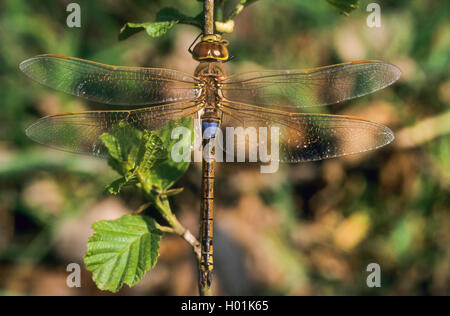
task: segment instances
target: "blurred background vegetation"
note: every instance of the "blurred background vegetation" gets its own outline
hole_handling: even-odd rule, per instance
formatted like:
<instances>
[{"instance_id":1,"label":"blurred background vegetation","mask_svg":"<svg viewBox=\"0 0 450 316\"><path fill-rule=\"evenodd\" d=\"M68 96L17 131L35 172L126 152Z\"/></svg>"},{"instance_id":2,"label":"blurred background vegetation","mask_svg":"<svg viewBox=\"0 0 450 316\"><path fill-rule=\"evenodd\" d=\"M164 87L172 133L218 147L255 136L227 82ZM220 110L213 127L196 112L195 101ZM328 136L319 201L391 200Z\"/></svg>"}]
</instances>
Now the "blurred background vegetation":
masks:
<instances>
[{"instance_id":1,"label":"blurred background vegetation","mask_svg":"<svg viewBox=\"0 0 450 316\"><path fill-rule=\"evenodd\" d=\"M260 174L258 166L247 164L220 164L217 172L215 242L216 267L214 291L218 294L319 295L450 295L450 84L449 75L450 41L449 1L382 0L382 28L368 28L366 22L368 1L361 1L361 6L346 18L324 1L294 0L260 0L248 7L236 20L235 32L227 37L231 53L237 58L227 65L228 73L260 69L305 68L361 59L378 59L393 63L402 68L403 76L397 84L378 93L328 108L331 113L356 115L387 125L393 129L397 138L393 143L378 151L319 162L282 166L277 174ZM162 38L152 39L142 32L123 42L116 40L123 23L152 21L161 8L169 6L191 16L198 14L203 6L200 2L175 0L126 0L78 1L82 10L82 27L71 29L65 25L67 1L33 0L27 1L1 0L0 8L0 294L43 295L103 295L92 282L90 273L82 270L82 288L73 290L66 286L66 265L73 262L81 264L93 221L117 218L136 209L145 200L134 190L128 190L115 198L104 192L104 186L117 177L102 160L55 151L34 143L25 136L24 130L29 123L44 115L102 107L40 86L24 76L17 67L21 61L38 54L51 53L78 57L115 65L166 67L192 73L196 66L186 49L199 32L193 26L179 25ZM189 247L178 237L166 235L161 244L161 256L156 266L137 287L123 289L118 295L196 295L196 263ZM194 163L179 184L185 191L171 200L179 218L191 231L197 232L200 204L200 166ZM367 265L373 262L381 264L382 288L369 289L366 285Z\"/></svg>"}]
</instances>

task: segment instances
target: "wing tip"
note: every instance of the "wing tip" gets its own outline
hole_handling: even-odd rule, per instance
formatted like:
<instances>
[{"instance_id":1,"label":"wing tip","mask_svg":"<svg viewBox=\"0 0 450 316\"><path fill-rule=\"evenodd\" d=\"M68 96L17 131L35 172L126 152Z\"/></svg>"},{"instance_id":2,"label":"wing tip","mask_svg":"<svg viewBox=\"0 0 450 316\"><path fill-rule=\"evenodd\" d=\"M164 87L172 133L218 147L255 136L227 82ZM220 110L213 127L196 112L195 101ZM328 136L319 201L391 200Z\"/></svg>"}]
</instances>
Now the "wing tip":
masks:
<instances>
[{"instance_id":1,"label":"wing tip","mask_svg":"<svg viewBox=\"0 0 450 316\"><path fill-rule=\"evenodd\" d=\"M29 138L34 141L42 144L42 142L37 139L37 138L33 132L33 129L38 125L39 125L42 120L42 119L43 118L39 119L30 124L25 130L25 135Z\"/></svg>"},{"instance_id":2,"label":"wing tip","mask_svg":"<svg viewBox=\"0 0 450 316\"><path fill-rule=\"evenodd\" d=\"M397 66L391 63L382 61L380 60L362 60L358 61L352 61L351 64L377 64L382 67L387 67L390 74L390 75L391 80L388 82L388 86L389 85L399 80L402 74L402 70Z\"/></svg>"},{"instance_id":3,"label":"wing tip","mask_svg":"<svg viewBox=\"0 0 450 316\"><path fill-rule=\"evenodd\" d=\"M30 78L39 82L40 82L39 78L33 70L37 69L36 68L32 68L34 67L32 66L38 63L38 67L43 65L39 65L39 62L42 62L46 59L42 57L46 57L49 55L38 55L27 59L23 61L19 64L19 69L26 75Z\"/></svg>"},{"instance_id":4,"label":"wing tip","mask_svg":"<svg viewBox=\"0 0 450 316\"><path fill-rule=\"evenodd\" d=\"M48 58L53 58L68 59L70 58L65 56L54 54L41 54L29 58L23 61L19 64L19 69L23 72L27 74L27 67L36 62L44 60Z\"/></svg>"},{"instance_id":5,"label":"wing tip","mask_svg":"<svg viewBox=\"0 0 450 316\"><path fill-rule=\"evenodd\" d=\"M395 135L393 131L388 127L383 125L383 128L381 134L385 137L385 141L383 145L382 146L388 145L389 144L395 140Z\"/></svg>"},{"instance_id":6,"label":"wing tip","mask_svg":"<svg viewBox=\"0 0 450 316\"><path fill-rule=\"evenodd\" d=\"M394 83L399 80L402 74L402 70L397 66L391 63L381 62L388 67L388 71L390 75L389 78L391 79L387 82L387 86L388 86Z\"/></svg>"},{"instance_id":7,"label":"wing tip","mask_svg":"<svg viewBox=\"0 0 450 316\"><path fill-rule=\"evenodd\" d=\"M370 149L368 150L374 150L380 148L389 144L395 140L395 135L393 131L387 126L383 124L376 122L364 119L362 119L374 126L374 130L373 131L376 136L377 141L375 145ZM359 119L361 118L357 118L355 119Z\"/></svg>"},{"instance_id":8,"label":"wing tip","mask_svg":"<svg viewBox=\"0 0 450 316\"><path fill-rule=\"evenodd\" d=\"M47 143L46 142L42 140L42 135L46 136L45 133L40 135L39 134L39 126L49 120L53 116L49 115L51 116L45 116L36 120L26 127L25 132L26 136L38 143L45 145Z\"/></svg>"},{"instance_id":9,"label":"wing tip","mask_svg":"<svg viewBox=\"0 0 450 316\"><path fill-rule=\"evenodd\" d=\"M402 70L397 66L393 64L390 64L392 67L394 71L393 71L395 75L394 77L394 81L392 82L395 82L400 79L400 78L402 74Z\"/></svg>"},{"instance_id":10,"label":"wing tip","mask_svg":"<svg viewBox=\"0 0 450 316\"><path fill-rule=\"evenodd\" d=\"M27 70L28 66L33 62L35 61L37 56L26 59L19 64L19 69L24 73L28 75Z\"/></svg>"}]
</instances>

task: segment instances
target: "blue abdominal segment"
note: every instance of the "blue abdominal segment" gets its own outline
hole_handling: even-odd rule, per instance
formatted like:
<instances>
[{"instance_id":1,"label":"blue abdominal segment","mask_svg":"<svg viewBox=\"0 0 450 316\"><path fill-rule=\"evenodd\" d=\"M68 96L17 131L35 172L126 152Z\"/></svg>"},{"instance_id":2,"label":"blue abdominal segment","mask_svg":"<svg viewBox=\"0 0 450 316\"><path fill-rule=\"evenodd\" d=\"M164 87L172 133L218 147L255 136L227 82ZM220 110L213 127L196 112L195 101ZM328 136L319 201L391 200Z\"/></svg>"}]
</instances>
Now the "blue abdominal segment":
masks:
<instances>
[{"instance_id":1,"label":"blue abdominal segment","mask_svg":"<svg viewBox=\"0 0 450 316\"><path fill-rule=\"evenodd\" d=\"M219 126L218 122L202 122L202 127L203 139L208 139L215 138Z\"/></svg>"}]
</instances>

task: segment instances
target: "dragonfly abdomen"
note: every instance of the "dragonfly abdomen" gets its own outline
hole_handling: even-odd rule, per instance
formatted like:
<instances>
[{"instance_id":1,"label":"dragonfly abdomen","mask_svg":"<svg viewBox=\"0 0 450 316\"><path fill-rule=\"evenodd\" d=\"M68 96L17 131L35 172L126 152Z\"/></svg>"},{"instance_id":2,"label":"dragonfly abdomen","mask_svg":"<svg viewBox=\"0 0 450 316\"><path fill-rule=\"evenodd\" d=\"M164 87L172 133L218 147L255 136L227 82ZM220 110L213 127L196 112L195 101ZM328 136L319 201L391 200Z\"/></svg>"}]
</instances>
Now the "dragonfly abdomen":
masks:
<instances>
[{"instance_id":1,"label":"dragonfly abdomen","mask_svg":"<svg viewBox=\"0 0 450 316\"><path fill-rule=\"evenodd\" d=\"M213 223L214 217L213 213L214 203L214 169L215 163L214 159L215 153L215 138L220 125L220 120L219 111L214 107L206 107L201 117L202 121L203 149L202 175L201 208L201 259L200 263L201 277L201 281L203 285L210 286L212 280L213 260Z\"/></svg>"},{"instance_id":2,"label":"dragonfly abdomen","mask_svg":"<svg viewBox=\"0 0 450 316\"><path fill-rule=\"evenodd\" d=\"M214 163L204 161L202 171L202 193L201 200L202 198L201 219L201 230L202 234L201 239L201 257L200 266L202 275L201 278L202 283L210 286L212 279L211 273L214 267L213 258L213 224L214 216L213 212L214 196Z\"/></svg>"},{"instance_id":3,"label":"dragonfly abdomen","mask_svg":"<svg viewBox=\"0 0 450 316\"><path fill-rule=\"evenodd\" d=\"M213 122L203 121L202 123L203 137L206 139L216 138L215 137L219 128L219 123L217 122Z\"/></svg>"}]
</instances>

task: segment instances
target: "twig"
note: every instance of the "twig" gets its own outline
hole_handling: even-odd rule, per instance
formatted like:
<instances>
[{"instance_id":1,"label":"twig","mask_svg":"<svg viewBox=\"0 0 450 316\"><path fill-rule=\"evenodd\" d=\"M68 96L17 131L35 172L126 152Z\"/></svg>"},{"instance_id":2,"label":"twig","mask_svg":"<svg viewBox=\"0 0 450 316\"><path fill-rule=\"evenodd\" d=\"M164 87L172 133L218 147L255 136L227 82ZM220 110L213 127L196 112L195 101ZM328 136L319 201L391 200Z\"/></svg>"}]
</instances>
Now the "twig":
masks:
<instances>
[{"instance_id":1,"label":"twig","mask_svg":"<svg viewBox=\"0 0 450 316\"><path fill-rule=\"evenodd\" d=\"M187 242L192 246L193 250L196 255L198 261L200 262L201 258L201 246L199 242L192 233L188 230L186 230L182 237Z\"/></svg>"},{"instance_id":2,"label":"twig","mask_svg":"<svg viewBox=\"0 0 450 316\"><path fill-rule=\"evenodd\" d=\"M223 15L223 5L222 1L218 0L220 5L220 9L216 9L217 17L215 23L216 32L221 33L233 33L234 29L235 21L234 23L234 18L238 15L249 5L257 1L258 0L240 0L240 2L236 4L235 8L231 11L225 19Z\"/></svg>"},{"instance_id":3,"label":"twig","mask_svg":"<svg viewBox=\"0 0 450 316\"><path fill-rule=\"evenodd\" d=\"M198 260L202 259L201 258L201 246L199 242L191 232L187 229L186 228L184 234L181 235L176 232L174 228L157 224L156 226L158 230L162 231L162 232L175 234L181 237L192 247L195 254Z\"/></svg>"},{"instance_id":4,"label":"twig","mask_svg":"<svg viewBox=\"0 0 450 316\"><path fill-rule=\"evenodd\" d=\"M242 12L245 7L257 1L258 0L241 0L236 6L230 13L227 17L226 20L227 21L232 20L238 15Z\"/></svg>"},{"instance_id":5,"label":"twig","mask_svg":"<svg viewBox=\"0 0 450 316\"><path fill-rule=\"evenodd\" d=\"M147 186L145 180L140 172L138 170L137 176L144 192L145 192L147 197L151 202L145 204L138 209L135 213L140 213L152 204L167 222L170 226L163 226L158 224L157 228L163 232L172 233L178 235L191 245L196 256L198 261L200 262L201 254L201 248L200 243L191 232L182 225L178 220L176 216L172 213L171 209L170 204L166 195L160 195L156 197L151 193L151 189Z\"/></svg>"},{"instance_id":6,"label":"twig","mask_svg":"<svg viewBox=\"0 0 450 316\"><path fill-rule=\"evenodd\" d=\"M204 0L204 34L214 34L214 0Z\"/></svg>"}]
</instances>

